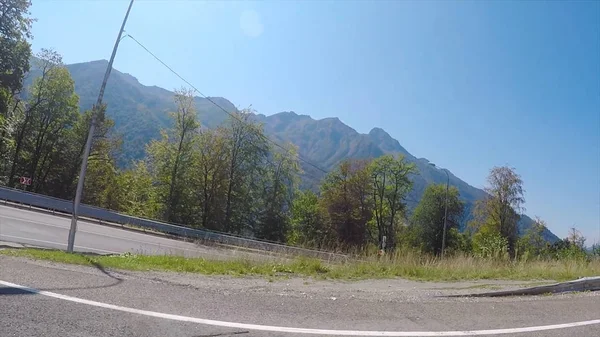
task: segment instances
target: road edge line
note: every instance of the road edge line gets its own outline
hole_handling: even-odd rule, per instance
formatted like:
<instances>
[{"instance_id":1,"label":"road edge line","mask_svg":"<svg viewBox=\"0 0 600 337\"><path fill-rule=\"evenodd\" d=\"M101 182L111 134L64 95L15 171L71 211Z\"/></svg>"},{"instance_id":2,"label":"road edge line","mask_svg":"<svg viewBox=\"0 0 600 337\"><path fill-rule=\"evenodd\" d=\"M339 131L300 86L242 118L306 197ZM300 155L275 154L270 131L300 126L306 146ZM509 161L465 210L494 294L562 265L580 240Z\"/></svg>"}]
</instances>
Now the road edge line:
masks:
<instances>
[{"instance_id":1,"label":"road edge line","mask_svg":"<svg viewBox=\"0 0 600 337\"><path fill-rule=\"evenodd\" d=\"M481 330L451 331L377 331L355 330L337 330L306 328L301 328L274 326L231 322L176 315L126 307L84 299L36 289L0 280L0 285L18 289L31 293L76 303L124 312L159 318L214 326L243 329L285 333L330 335L339 336L382 336L407 337L463 336L499 335L562 329L600 324L600 319L559 324L516 328L512 328Z\"/></svg>"}]
</instances>

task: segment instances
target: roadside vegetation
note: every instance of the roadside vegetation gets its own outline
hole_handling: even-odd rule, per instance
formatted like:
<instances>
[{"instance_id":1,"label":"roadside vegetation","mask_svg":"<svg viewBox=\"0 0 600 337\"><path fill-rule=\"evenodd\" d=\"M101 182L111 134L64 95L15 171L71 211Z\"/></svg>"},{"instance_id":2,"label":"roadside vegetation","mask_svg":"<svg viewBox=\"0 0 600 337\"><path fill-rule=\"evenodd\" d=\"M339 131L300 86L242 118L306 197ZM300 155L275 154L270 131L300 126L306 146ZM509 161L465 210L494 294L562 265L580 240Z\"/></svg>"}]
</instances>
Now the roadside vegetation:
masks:
<instances>
[{"instance_id":1,"label":"roadside vegetation","mask_svg":"<svg viewBox=\"0 0 600 337\"><path fill-rule=\"evenodd\" d=\"M388 155L369 160L350 158L323 176L308 165L303 173L298 150L293 144L275 144L269 140L249 110L233 111L222 125L212 129L200 125L192 90L176 90L171 127L162 131L160 138L146 144L143 158L124 167L118 167L122 136L112 131L114 124L104 113L105 106L91 111L80 111L74 83L59 54L45 49L31 59L29 1L11 1L10 17L1 22L2 46L0 67L0 185L18 188L20 176L32 178L32 185L25 190L69 200L73 198L90 120L94 113L98 124L84 186L84 203L136 216L291 245L345 253L363 261L327 266L318 261L302 260L281 264L139 256L133 255L97 257L70 255L55 251L5 250L1 254L22 255L62 262L89 264L92 260L109 267L139 270L166 270L199 272L207 274L272 275L288 274L334 278L395 277L448 280L482 278L537 279L561 279L600 274L598 263L599 247L586 251L585 240L575 228L566 239L549 243L545 221L539 218L526 231L518 227L524 204L523 182L513 167L495 167L490 170L485 197L468 206L456 187L443 185L426 186L416 207L410 209L407 204L418 169L403 156ZM319 186L304 186L300 178L317 174L321 180ZM24 77L32 69L39 75L28 87L24 87Z\"/></svg>"},{"instance_id":2,"label":"roadside vegetation","mask_svg":"<svg viewBox=\"0 0 600 337\"><path fill-rule=\"evenodd\" d=\"M398 277L423 281L449 281L491 279L520 280L524 281L539 280L549 280L564 281L583 277L600 275L600 260L572 259L559 261L555 260L513 261L478 258L471 256L453 256L442 259L424 255L418 255L411 252L402 253L398 252L393 258L380 259L376 258L339 264L329 264L316 259L299 258L288 260L261 262L246 260L208 260L200 258L186 258L174 256L152 256L129 254L107 256L97 255L71 254L56 250L32 249L0 249L0 255L25 257L55 262L134 271L161 271L195 273L207 275L250 276L265 277L269 279L293 277L310 277L320 279L343 280L377 279Z\"/></svg>"}]
</instances>

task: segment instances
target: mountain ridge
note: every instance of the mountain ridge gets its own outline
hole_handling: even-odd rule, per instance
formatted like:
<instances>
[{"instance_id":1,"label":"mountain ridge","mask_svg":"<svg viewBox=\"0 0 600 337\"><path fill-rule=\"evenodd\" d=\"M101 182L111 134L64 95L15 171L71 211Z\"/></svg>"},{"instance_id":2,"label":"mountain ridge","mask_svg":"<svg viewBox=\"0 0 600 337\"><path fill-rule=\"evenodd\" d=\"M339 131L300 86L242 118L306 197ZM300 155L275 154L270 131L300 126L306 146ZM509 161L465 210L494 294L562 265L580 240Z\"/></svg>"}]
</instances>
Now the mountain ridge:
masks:
<instances>
[{"instance_id":1,"label":"mountain ridge","mask_svg":"<svg viewBox=\"0 0 600 337\"><path fill-rule=\"evenodd\" d=\"M327 171L333 169L343 160L348 158L361 159L371 159L385 154L404 155L409 162L414 162L420 173L413 176L414 186L408 197L407 203L410 208L414 208L429 183L446 183L446 174L439 168L433 167L426 158L418 158L405 149L398 141L382 128L376 126L366 134L360 133L336 117L329 117L316 120L309 115L299 114L293 111L285 111L270 115L254 114L255 120L263 124L266 135L278 142L290 142L298 146L300 155L308 161ZM123 136L123 154L118 163L123 167L128 165L134 160L143 158L146 144L159 137L160 129L170 127L172 123L167 113L174 108L173 92L157 86L148 86L140 83L136 77L113 68L105 92L104 100L107 105L107 115L115 121L115 132ZM75 83L75 89L80 98L80 106L83 110L90 109L95 102L108 61L104 60L93 61L66 65ZM212 129L224 122L228 116L222 109L229 111L237 111L236 106L224 97L209 97L220 107L216 106L206 98L196 97L195 101L201 125ZM486 192L467 183L448 170L451 185L456 186L459 190L461 197L467 204L465 212L470 214L474 201L484 197ZM322 171L301 162L304 171L302 188L313 188L324 175ZM521 233L531 226L534 220L523 214L519 227ZM543 234L546 240L553 242L559 238L548 230ZM26 82L31 83L36 71L32 69L33 76L29 76Z\"/></svg>"}]
</instances>

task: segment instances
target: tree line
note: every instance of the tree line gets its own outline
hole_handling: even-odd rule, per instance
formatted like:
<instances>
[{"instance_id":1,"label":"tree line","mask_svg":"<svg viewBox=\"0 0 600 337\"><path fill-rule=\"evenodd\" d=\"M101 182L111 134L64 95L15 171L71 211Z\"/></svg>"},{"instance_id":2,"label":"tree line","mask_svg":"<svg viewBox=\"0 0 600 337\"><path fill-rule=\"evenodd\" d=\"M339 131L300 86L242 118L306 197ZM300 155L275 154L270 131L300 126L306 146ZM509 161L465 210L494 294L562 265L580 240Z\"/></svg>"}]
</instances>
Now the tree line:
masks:
<instances>
[{"instance_id":1,"label":"tree line","mask_svg":"<svg viewBox=\"0 0 600 337\"><path fill-rule=\"evenodd\" d=\"M121 169L115 164L122 141L112 130L114 123L104 113L106 107L96 108L97 122L84 189L83 202L136 216L161 220L186 226L242 235L278 242L322 249L361 252L372 250L388 251L405 247L436 255L441 254L444 238L448 253L461 252L490 258L528 256L557 257L580 254L583 250L583 238L574 229L569 238L550 245L542 238L546 223L538 218L530 230L519 236L518 222L525 203L522 178L511 167L495 167L490 171L485 198L476 202L471 214L466 214L465 205L457 188L434 184L427 187L416 208L410 211L405 202L418 169L402 156L388 155L369 160L346 160L325 176L317 190L299 190L300 167L297 148L291 143L277 148L269 142L260 124L253 120L252 110L233 111L226 122L217 128L209 129L200 124L192 90L182 89L175 92L171 127L162 131L160 137L147 145L144 159L132 163L128 169ZM42 50L35 59L39 75L28 88L22 88L23 79L29 70L30 47L27 41L32 20L27 17L28 1L2 1L3 20L1 24L0 73L0 184L69 200L73 198L92 112L79 110L79 101L73 81L59 54L50 50ZM24 176L32 179L32 186L20 186L18 178ZM472 219L463 225L465 217ZM444 234L444 220L448 228Z\"/></svg>"}]
</instances>

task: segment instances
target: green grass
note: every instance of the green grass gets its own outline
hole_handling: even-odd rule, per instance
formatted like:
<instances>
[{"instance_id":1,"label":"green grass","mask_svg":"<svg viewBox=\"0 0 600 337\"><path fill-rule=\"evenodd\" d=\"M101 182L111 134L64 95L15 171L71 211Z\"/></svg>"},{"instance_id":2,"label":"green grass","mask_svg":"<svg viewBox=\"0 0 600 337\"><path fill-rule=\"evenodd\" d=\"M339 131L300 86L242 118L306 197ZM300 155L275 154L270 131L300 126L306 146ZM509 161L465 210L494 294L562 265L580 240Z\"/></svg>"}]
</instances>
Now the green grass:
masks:
<instances>
[{"instance_id":1,"label":"green grass","mask_svg":"<svg viewBox=\"0 0 600 337\"><path fill-rule=\"evenodd\" d=\"M568 280L586 276L600 276L600 261L565 260L561 261L540 261L515 262L484 259L467 256L457 256L440 259L407 252L399 253L392 257L381 260L374 258L364 261L328 265L317 259L298 258L287 262L260 262L245 260L234 260L224 261L199 258L188 258L173 256L152 256L128 254L107 256L76 254L70 254L60 250L29 249L8 249L0 250L0 255L18 256L64 263L137 271L164 271L198 273L207 275L262 276L269 280L278 277L290 276L348 280L398 277L416 280L441 281L475 280L486 279L525 280Z\"/></svg>"}]
</instances>

